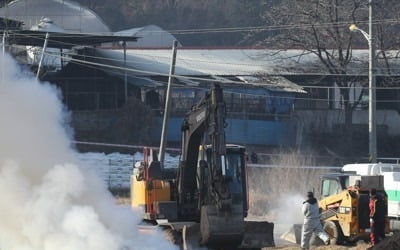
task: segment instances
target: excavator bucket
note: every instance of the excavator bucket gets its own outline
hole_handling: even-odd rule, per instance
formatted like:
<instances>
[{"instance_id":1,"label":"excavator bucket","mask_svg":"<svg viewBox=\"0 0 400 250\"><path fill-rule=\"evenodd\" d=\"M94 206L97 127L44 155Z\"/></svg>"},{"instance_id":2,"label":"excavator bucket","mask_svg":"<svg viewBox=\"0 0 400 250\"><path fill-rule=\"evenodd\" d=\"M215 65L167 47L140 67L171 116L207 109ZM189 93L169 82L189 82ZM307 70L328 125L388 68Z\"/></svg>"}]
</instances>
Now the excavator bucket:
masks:
<instances>
[{"instance_id":1,"label":"excavator bucket","mask_svg":"<svg viewBox=\"0 0 400 250\"><path fill-rule=\"evenodd\" d=\"M301 238L302 225L300 224L293 224L291 228L280 236L281 239L288 241L292 243L300 244Z\"/></svg>"},{"instance_id":2,"label":"excavator bucket","mask_svg":"<svg viewBox=\"0 0 400 250\"><path fill-rule=\"evenodd\" d=\"M273 233L274 229L274 224L269 222L263 221L245 221L245 230L242 242L238 249L260 249L266 247L274 247L275 245Z\"/></svg>"},{"instance_id":3,"label":"excavator bucket","mask_svg":"<svg viewBox=\"0 0 400 250\"><path fill-rule=\"evenodd\" d=\"M192 225L184 226L182 231L183 241L183 245L182 249L185 250L193 250L208 249L205 247L200 245L200 224L197 223Z\"/></svg>"},{"instance_id":4,"label":"excavator bucket","mask_svg":"<svg viewBox=\"0 0 400 250\"><path fill-rule=\"evenodd\" d=\"M244 229L245 225L244 224L242 206L236 205L232 205L230 213L224 215L217 210L215 206L205 205L207 206L202 206L201 211L200 234L202 239L201 240L202 244L207 245L213 248L227 248L231 249L237 246L241 243Z\"/></svg>"}]
</instances>

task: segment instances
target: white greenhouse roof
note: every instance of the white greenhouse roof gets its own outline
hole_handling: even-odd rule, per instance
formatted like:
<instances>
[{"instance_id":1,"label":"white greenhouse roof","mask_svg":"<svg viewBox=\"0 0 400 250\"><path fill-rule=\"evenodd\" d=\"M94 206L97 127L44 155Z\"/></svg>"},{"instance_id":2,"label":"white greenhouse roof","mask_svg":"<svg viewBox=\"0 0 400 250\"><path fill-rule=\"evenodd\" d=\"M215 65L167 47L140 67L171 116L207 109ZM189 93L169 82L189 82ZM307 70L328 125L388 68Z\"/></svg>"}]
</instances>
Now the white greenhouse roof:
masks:
<instances>
[{"instance_id":1,"label":"white greenhouse roof","mask_svg":"<svg viewBox=\"0 0 400 250\"><path fill-rule=\"evenodd\" d=\"M110 32L110 30L97 14L75 2L67 0L15 0L4 7L0 9L0 16L24 22L26 29L30 29L33 26L39 23L42 17L47 17L54 21L55 24L67 31L74 32L82 32L86 33L101 32Z\"/></svg>"},{"instance_id":2,"label":"white greenhouse roof","mask_svg":"<svg viewBox=\"0 0 400 250\"><path fill-rule=\"evenodd\" d=\"M116 32L113 34L125 36L130 36L141 37L137 42L128 42L127 45L128 47L132 46L137 47L147 47L145 48L154 47L170 47L177 38L170 33L155 25L149 25L141 27L128 29ZM179 43L178 41L178 46L183 46Z\"/></svg>"}]
</instances>

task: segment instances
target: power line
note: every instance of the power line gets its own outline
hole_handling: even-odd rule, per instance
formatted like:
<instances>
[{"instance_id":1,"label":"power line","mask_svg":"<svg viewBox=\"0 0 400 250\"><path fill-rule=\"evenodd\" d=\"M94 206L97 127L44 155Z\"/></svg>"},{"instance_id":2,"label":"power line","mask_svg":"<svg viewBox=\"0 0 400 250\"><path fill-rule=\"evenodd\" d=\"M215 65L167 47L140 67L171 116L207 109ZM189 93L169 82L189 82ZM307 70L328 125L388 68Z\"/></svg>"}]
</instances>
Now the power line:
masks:
<instances>
[{"instance_id":1,"label":"power line","mask_svg":"<svg viewBox=\"0 0 400 250\"><path fill-rule=\"evenodd\" d=\"M167 76L169 74L152 71L148 71L135 69L124 67L110 65L106 64L87 61L83 60L75 59L59 55L52 53L47 52L44 54L56 57L67 59L71 61L79 62L96 66L100 67L104 67L124 71L124 70L148 75L161 76ZM335 74L322 72L320 73L298 72L286 72L278 73L278 72L273 75L293 75L316 76L341 76L356 77L360 77L364 76L360 74L359 75ZM213 82L221 82L221 80L189 76L178 75L174 75L174 77L179 78L193 80ZM224 80L225 83L244 84L244 82L235 81L227 79ZM311 87L320 88L331 88L326 86L314 86L310 85L306 86L303 85L302 87L306 87L313 88ZM337 88L364 88L362 87L342 87L338 86ZM263 85L276 87L276 85L272 84L263 84ZM108 60L108 58L97 57L101 59ZM394 77L391 75L380 75L383 76L389 76ZM379 88L386 89L386 87L376 87ZM393 69L395 68L390 68ZM393 87L396 88L398 87Z\"/></svg>"},{"instance_id":2,"label":"power line","mask_svg":"<svg viewBox=\"0 0 400 250\"><path fill-rule=\"evenodd\" d=\"M213 28L197 29L168 30L167 31L172 34L204 34L211 33L234 32L243 32L266 31L288 30L293 29L304 29L312 27L318 28L334 26L348 26L355 22L352 20L347 20L349 21L331 22L320 23L310 24L305 23L297 24L275 25L261 26L239 27ZM377 24L387 24L389 23L396 24L400 23L400 19L383 19L381 20L377 20L372 23ZM357 24L368 24L368 21L357 21ZM152 33L157 31L148 31Z\"/></svg>"},{"instance_id":3,"label":"power line","mask_svg":"<svg viewBox=\"0 0 400 250\"><path fill-rule=\"evenodd\" d=\"M153 71L146 71L134 69L129 68L125 67L114 66L106 64L91 62L83 60L74 59L49 52L45 52L45 55L59 58L63 58L72 61L81 65L87 64L101 68L105 71L103 68L115 69L118 70L123 71L125 70L140 73L146 73L147 75L160 76L168 76L168 74L161 73ZM238 84L242 85L247 83L240 81L235 81L227 79L222 82L222 80L197 77L178 75L173 76L179 79L179 78L192 80L196 80L208 82L230 83L234 84ZM303 88L318 89L363 89L366 87L360 86L325 86L303 85L297 85ZM399 87L375 87L375 89L388 90L400 89L400 85ZM264 84L256 85L254 86L260 86L281 87L274 84L262 83ZM116 71L110 71L110 70L106 72L119 73ZM307 73L298 73L302 75L307 75ZM322 76L330 75L332 74L325 74ZM254 85L248 84L252 87ZM161 83L165 84L164 82Z\"/></svg>"},{"instance_id":4,"label":"power line","mask_svg":"<svg viewBox=\"0 0 400 250\"><path fill-rule=\"evenodd\" d=\"M309 101L313 101L326 102L328 101L332 103L342 103L342 100L337 100L326 98L321 98L301 97L293 95L294 96L279 96L267 94L263 94L247 93L245 92L239 93L236 91L228 90L224 90L225 93L238 94L242 94L248 96L281 99L296 100ZM184 86L176 84L173 84L174 88L178 87L188 89L210 90L206 87L192 86ZM84 61L78 60L72 62L89 68L97 69L95 66L88 64ZM376 100L375 103L399 103L400 101L396 99L394 100ZM306 88L317 88L334 89L335 87L313 86L309 86ZM105 70L106 72L110 72L116 74L123 75L123 73L119 73L114 71L109 71ZM166 82L153 80L151 81L156 82L162 84L166 84ZM395 88L388 88L391 89L400 89L400 86ZM243 85L243 82L237 82L235 83ZM338 88L352 88L350 87L336 87ZM275 85L269 84L269 86L277 87ZM52 54L45 54L52 56ZM305 86L300 86L303 87ZM308 94L303 94L306 95ZM352 101L355 102L357 101Z\"/></svg>"},{"instance_id":5,"label":"power line","mask_svg":"<svg viewBox=\"0 0 400 250\"><path fill-rule=\"evenodd\" d=\"M327 27L334 26L348 26L354 22L354 20L347 20L345 21L332 22L316 23L304 23L273 25L252 26L238 27L232 27L210 28L188 29L166 30L141 30L140 33L151 33L153 34L169 32L169 33L177 35L202 34L213 33L221 33L244 32L267 31L285 30L296 29L304 29L312 27L317 28ZM400 24L400 19L382 19L380 20L375 20L372 24ZM96 32L86 32L84 33L90 35L94 35L98 34L100 35L109 34L114 34L117 32L104 32L100 33ZM132 33L127 31L118 31L118 35L132 35ZM368 24L368 21L356 21L357 24ZM69 35L70 38L74 36Z\"/></svg>"},{"instance_id":6,"label":"power line","mask_svg":"<svg viewBox=\"0 0 400 250\"><path fill-rule=\"evenodd\" d=\"M260 67L266 65L258 64L251 64L223 62L219 62L213 61L190 58L182 58L178 60L184 62L186 61L199 62L220 65L226 65L245 66L249 66ZM315 67L308 65L300 65L302 66L297 68L303 71L293 72L290 74L308 75L306 74L323 75L339 75L326 72L313 72L315 73L306 72L304 71L315 70ZM111 58L105 57L96 56L84 55L85 58L89 58L108 61L121 63L125 62L122 59ZM150 55L146 54L144 57L151 58L155 58L170 59L166 56ZM399 70L400 67L377 67L377 69L382 70ZM127 60L126 62L133 62L136 64L147 65L151 65L155 63L140 62L133 60ZM353 66L348 68L352 70L356 69L357 70L363 71L363 70L367 71L369 67L359 67ZM350 73L348 74L340 74L344 76L355 77L364 76L360 73L356 75ZM379 76L389 76L394 77L397 75L383 74L376 74ZM64 55L72 56L77 54L73 53L63 52ZM282 74L283 74L287 71L283 71ZM127 69L122 67L120 68ZM161 63L163 62L158 62Z\"/></svg>"},{"instance_id":7,"label":"power line","mask_svg":"<svg viewBox=\"0 0 400 250\"><path fill-rule=\"evenodd\" d=\"M188 61L208 63L213 64L224 65L228 64L229 65L247 66L262 67L267 65L261 64L252 64L248 63L248 64L243 63L219 62L214 61L204 60L189 58L180 58L180 61ZM117 62L123 62L123 60L112 58L108 58L85 55L85 57L89 58L100 59ZM169 57L165 56L161 56L145 54L141 54L141 56L152 58L156 58L169 59ZM322 74L337 75L339 74L325 73L321 73L317 72L317 73L296 72L295 74ZM380 67L376 69L387 70L400 69L399 67ZM303 66L299 69L306 70L315 70L315 67L311 66L305 67ZM367 71L368 67L360 67L352 66L351 69L356 69L363 70ZM304 56L308 54L312 54L312 52L303 52L296 57ZM75 44L71 43L61 42L61 43L72 46L79 46L79 44ZM133 61L137 64L152 64L150 63ZM26 37L32 38L32 36L26 35ZM278 54L278 52L273 52L274 55ZM131 60L127 60L127 62L134 62ZM284 57L279 59L284 61ZM50 35L49 41L52 41ZM38 39L40 39L44 41L43 37ZM398 57L390 58L388 59L393 59ZM342 75L348 75L347 73ZM392 76L391 74L386 76ZM68 54L67 52L63 54ZM253 55L256 56L258 55Z\"/></svg>"},{"instance_id":8,"label":"power line","mask_svg":"<svg viewBox=\"0 0 400 250\"><path fill-rule=\"evenodd\" d=\"M77 141L72 141L73 144L89 145L93 146L97 146L114 147L127 148L138 149L142 149L146 147L148 148L155 149L159 149L156 147L152 147L141 145L118 144L107 143L95 142ZM179 152L181 150L178 148L166 148L167 151Z\"/></svg>"},{"instance_id":9,"label":"power line","mask_svg":"<svg viewBox=\"0 0 400 250\"><path fill-rule=\"evenodd\" d=\"M325 72L303 72L306 71L315 70L316 68L310 65L305 67L303 65L298 68L303 71L293 72L288 72L285 68L281 74L285 74L287 72L290 76L290 74L313 75L320 75L341 76L339 75L348 76L362 76L362 74L357 74L355 75L350 73L348 74L337 74ZM223 65L249 66L260 67L267 66L262 64L252 64L225 62L218 62L214 61L197 59L189 58L181 58L180 61L187 61L200 62L212 64ZM123 62L123 59L108 58L86 55L84 57L117 62ZM155 58L170 59L165 56L149 55L145 53L144 57L151 58ZM393 70L400 69L399 67L379 67L376 69L385 70ZM362 67L352 66L351 69L357 69L361 71L365 69L366 72L368 67ZM137 64L145 64L149 65L153 63L138 62L131 60L127 60L127 62L134 62ZM394 76L389 74L376 74L379 76ZM71 53L66 52L63 54L71 55ZM297 55L298 56L304 56L304 53ZM74 45L78 46L78 44L74 44L68 43L70 45ZM284 61L284 58L279 59ZM392 57L388 59L393 59ZM306 53L310 54L311 52Z\"/></svg>"}]
</instances>

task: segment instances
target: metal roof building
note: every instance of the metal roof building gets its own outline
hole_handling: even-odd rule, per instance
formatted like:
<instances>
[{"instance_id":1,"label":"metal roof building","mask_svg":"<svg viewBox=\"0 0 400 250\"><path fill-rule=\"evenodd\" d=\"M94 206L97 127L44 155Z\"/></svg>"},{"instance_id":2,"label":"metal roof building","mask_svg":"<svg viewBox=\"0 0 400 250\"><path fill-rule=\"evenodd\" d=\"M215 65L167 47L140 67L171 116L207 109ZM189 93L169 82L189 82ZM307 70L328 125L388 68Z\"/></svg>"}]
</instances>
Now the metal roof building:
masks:
<instances>
[{"instance_id":1,"label":"metal roof building","mask_svg":"<svg viewBox=\"0 0 400 250\"><path fill-rule=\"evenodd\" d=\"M137 48L138 47L148 47L146 48L153 47L151 48L158 47L168 47L172 46L174 40L178 39L170 33L155 25L146 25L146 26L135 28L119 31L114 33L115 35L130 36L140 37L139 41L133 42L127 42L127 46L129 47L133 46ZM183 46L179 43L178 41L178 46Z\"/></svg>"}]
</instances>

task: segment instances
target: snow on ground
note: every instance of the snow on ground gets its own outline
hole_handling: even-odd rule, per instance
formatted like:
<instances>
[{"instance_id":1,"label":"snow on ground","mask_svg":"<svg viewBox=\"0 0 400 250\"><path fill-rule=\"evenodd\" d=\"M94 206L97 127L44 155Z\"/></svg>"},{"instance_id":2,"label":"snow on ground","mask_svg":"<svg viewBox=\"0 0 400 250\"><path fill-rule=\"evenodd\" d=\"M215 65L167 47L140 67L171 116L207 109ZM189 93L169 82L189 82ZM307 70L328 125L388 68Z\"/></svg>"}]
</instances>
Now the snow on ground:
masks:
<instances>
[{"instance_id":1,"label":"snow on ground","mask_svg":"<svg viewBox=\"0 0 400 250\"><path fill-rule=\"evenodd\" d=\"M109 189L130 189L130 176L132 173L132 168L135 162L143 160L143 154L138 152L134 154L130 154L112 153L108 154L95 152L90 152L86 153L78 153L77 157L81 162L81 166L94 170L98 174ZM167 153L165 156L165 167L170 168L177 167L179 159L179 156L172 157Z\"/></svg>"}]
</instances>

